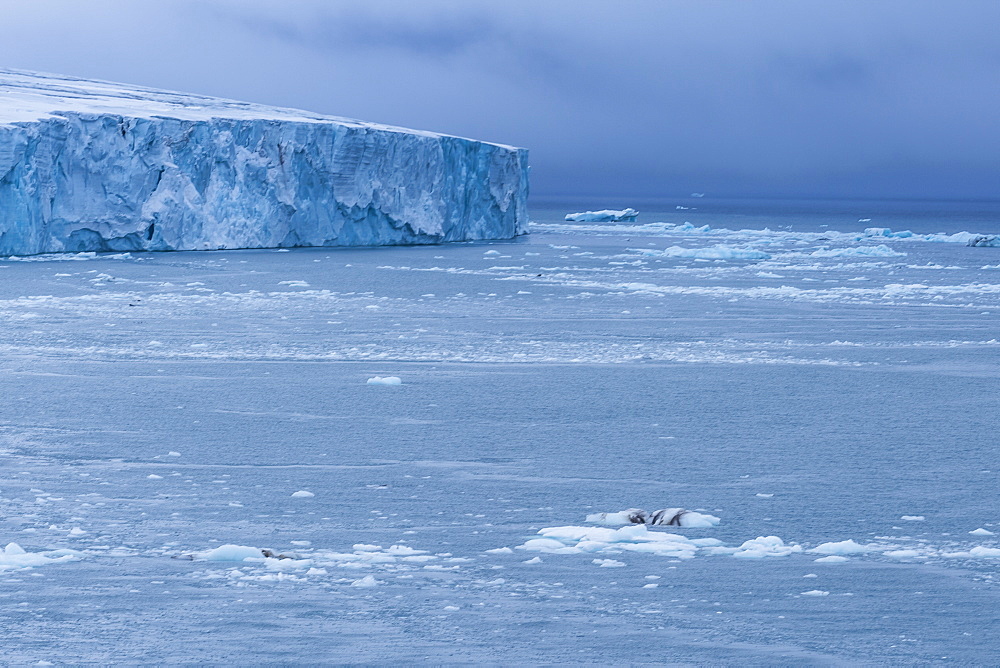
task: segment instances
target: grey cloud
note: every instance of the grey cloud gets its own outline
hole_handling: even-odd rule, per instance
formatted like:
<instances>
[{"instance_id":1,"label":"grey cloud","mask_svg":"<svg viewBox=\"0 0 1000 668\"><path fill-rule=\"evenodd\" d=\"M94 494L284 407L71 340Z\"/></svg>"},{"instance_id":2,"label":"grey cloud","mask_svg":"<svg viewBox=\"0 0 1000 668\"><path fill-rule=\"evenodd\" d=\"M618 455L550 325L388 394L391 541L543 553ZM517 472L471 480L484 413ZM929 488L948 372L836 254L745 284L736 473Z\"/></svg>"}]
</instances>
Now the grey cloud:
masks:
<instances>
[{"instance_id":1,"label":"grey cloud","mask_svg":"<svg viewBox=\"0 0 1000 668\"><path fill-rule=\"evenodd\" d=\"M1000 197L1000 131L994 117L1000 102L1000 43L993 34L1000 23L1000 2L968 0L945 3L924 1L786 0L636 0L618 3L561 0L476 3L456 1L190 0L138 3L125 0L0 2L0 63L253 100L527 146L531 150L535 194L605 193L638 196L672 195L704 190L719 194L874 196Z\"/></svg>"}]
</instances>

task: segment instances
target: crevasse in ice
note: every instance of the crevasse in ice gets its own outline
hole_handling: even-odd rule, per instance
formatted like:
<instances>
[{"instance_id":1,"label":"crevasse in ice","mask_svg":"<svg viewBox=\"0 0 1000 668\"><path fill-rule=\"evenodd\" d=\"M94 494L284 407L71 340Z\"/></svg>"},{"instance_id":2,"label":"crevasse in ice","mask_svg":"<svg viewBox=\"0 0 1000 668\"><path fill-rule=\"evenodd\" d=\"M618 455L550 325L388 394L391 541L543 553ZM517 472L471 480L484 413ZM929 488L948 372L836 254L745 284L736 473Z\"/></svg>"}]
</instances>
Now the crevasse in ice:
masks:
<instances>
[{"instance_id":1,"label":"crevasse in ice","mask_svg":"<svg viewBox=\"0 0 1000 668\"><path fill-rule=\"evenodd\" d=\"M0 254L114 250L182 250L308 246L352 246L432 243L463 240L512 238L527 231L528 151L514 147L280 108L76 78L0 69Z\"/></svg>"}]
</instances>

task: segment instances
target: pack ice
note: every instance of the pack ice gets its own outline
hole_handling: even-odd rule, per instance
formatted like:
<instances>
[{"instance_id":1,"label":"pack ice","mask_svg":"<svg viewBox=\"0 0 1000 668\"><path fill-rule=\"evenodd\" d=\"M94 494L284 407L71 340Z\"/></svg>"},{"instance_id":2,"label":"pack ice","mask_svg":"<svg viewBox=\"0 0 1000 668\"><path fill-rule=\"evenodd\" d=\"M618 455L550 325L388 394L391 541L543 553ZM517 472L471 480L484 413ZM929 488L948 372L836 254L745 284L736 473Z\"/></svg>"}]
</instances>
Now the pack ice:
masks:
<instances>
[{"instance_id":1,"label":"pack ice","mask_svg":"<svg viewBox=\"0 0 1000 668\"><path fill-rule=\"evenodd\" d=\"M64 76L0 69L0 254L32 254L63 251L184 250L310 246L353 246L432 243L463 240L509 238L527 232L527 151L514 147L280 108Z\"/></svg>"}]
</instances>

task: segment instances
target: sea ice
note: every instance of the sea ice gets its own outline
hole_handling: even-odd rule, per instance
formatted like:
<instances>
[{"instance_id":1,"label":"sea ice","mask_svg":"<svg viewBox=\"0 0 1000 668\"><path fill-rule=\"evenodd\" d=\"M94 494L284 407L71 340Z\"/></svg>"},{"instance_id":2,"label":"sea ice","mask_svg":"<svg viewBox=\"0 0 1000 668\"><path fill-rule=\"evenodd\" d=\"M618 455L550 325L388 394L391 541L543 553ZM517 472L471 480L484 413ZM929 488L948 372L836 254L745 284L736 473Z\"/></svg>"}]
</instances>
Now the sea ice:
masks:
<instances>
[{"instance_id":1,"label":"sea ice","mask_svg":"<svg viewBox=\"0 0 1000 668\"><path fill-rule=\"evenodd\" d=\"M686 510L681 508L669 508L651 513L635 508L621 511L590 514L586 516L586 521L612 527L638 524L669 525L690 528L708 528L718 525L721 520L716 516Z\"/></svg>"},{"instance_id":2,"label":"sea ice","mask_svg":"<svg viewBox=\"0 0 1000 668\"><path fill-rule=\"evenodd\" d=\"M809 552L828 555L847 555L862 554L873 550L874 548L856 543L853 539L849 539L838 542L829 542L821 544L816 547L809 550Z\"/></svg>"},{"instance_id":3,"label":"sea ice","mask_svg":"<svg viewBox=\"0 0 1000 668\"><path fill-rule=\"evenodd\" d=\"M630 248L625 250L638 252L644 256L695 259L718 260L766 260L771 258L770 254L759 250L748 248L739 248L722 245L706 248L688 248L673 246L661 250L649 249L634 249Z\"/></svg>"},{"instance_id":4,"label":"sea ice","mask_svg":"<svg viewBox=\"0 0 1000 668\"><path fill-rule=\"evenodd\" d=\"M316 496L314 493L304 490L300 490L291 494L291 498L308 498Z\"/></svg>"},{"instance_id":5,"label":"sea ice","mask_svg":"<svg viewBox=\"0 0 1000 668\"><path fill-rule=\"evenodd\" d=\"M823 248L816 250L810 254L814 257L828 258L851 257L902 257L908 254L894 250L883 244L876 246L861 246L829 249Z\"/></svg>"},{"instance_id":6,"label":"sea ice","mask_svg":"<svg viewBox=\"0 0 1000 668\"><path fill-rule=\"evenodd\" d=\"M260 548L230 544L226 544L202 553L195 553L196 558L204 559L208 561L241 562L247 559L256 559L263 560L264 556Z\"/></svg>"},{"instance_id":7,"label":"sea ice","mask_svg":"<svg viewBox=\"0 0 1000 668\"><path fill-rule=\"evenodd\" d=\"M636 220L639 212L631 208L627 208L622 210L609 210L591 211L567 214L564 220L576 222L632 222Z\"/></svg>"},{"instance_id":8,"label":"sea ice","mask_svg":"<svg viewBox=\"0 0 1000 668\"><path fill-rule=\"evenodd\" d=\"M375 376L367 380L367 385L385 385L389 386L396 385L402 385L401 378L392 376L386 377Z\"/></svg>"},{"instance_id":9,"label":"sea ice","mask_svg":"<svg viewBox=\"0 0 1000 668\"><path fill-rule=\"evenodd\" d=\"M12 542L0 550L0 571L27 569L51 564L77 560L82 557L78 552L66 549L60 549L37 552L29 552L23 549L19 544Z\"/></svg>"},{"instance_id":10,"label":"sea ice","mask_svg":"<svg viewBox=\"0 0 1000 668\"><path fill-rule=\"evenodd\" d=\"M801 546L796 544L785 544L782 539L776 536L767 536L746 541L732 553L732 557L747 559L756 559L785 556L803 551Z\"/></svg>"}]
</instances>

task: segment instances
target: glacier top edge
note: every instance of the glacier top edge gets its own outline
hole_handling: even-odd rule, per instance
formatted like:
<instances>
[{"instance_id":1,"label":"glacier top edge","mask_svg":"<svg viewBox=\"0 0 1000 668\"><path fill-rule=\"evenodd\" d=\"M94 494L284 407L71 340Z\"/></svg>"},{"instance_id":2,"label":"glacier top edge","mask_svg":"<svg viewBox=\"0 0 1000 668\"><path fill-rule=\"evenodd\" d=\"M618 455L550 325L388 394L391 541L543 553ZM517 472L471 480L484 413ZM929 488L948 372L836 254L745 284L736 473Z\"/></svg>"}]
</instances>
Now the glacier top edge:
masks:
<instances>
[{"instance_id":1,"label":"glacier top edge","mask_svg":"<svg viewBox=\"0 0 1000 668\"><path fill-rule=\"evenodd\" d=\"M293 109L118 83L16 69L0 68L0 126L39 121L68 113L111 115L146 118L163 117L193 121L207 121L213 119L262 120L308 123L334 123L352 127L438 138L455 136L446 134L399 127ZM455 137L515 150L519 147L459 137Z\"/></svg>"}]
</instances>

